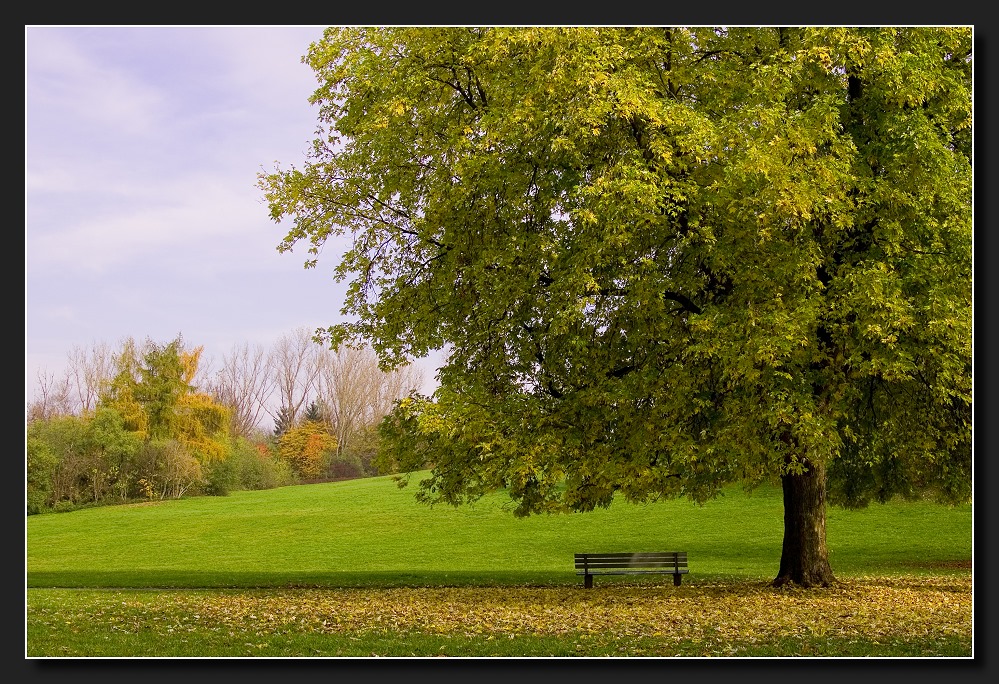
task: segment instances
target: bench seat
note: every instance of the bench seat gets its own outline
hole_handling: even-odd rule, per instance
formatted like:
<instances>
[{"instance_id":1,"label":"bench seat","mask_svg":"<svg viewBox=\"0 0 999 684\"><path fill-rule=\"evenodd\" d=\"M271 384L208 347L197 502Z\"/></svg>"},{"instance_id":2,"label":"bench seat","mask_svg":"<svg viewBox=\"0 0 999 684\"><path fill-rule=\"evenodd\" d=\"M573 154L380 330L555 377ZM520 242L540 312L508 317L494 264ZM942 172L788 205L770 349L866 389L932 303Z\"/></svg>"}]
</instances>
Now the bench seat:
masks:
<instances>
[{"instance_id":1,"label":"bench seat","mask_svg":"<svg viewBox=\"0 0 999 684\"><path fill-rule=\"evenodd\" d=\"M638 574L672 574L675 587L681 585L682 574L688 574L687 559L687 551L673 551L669 552L648 552L588 553L575 553L576 574L584 576L584 588L593 587L593 576L599 574L609 575Z\"/></svg>"}]
</instances>

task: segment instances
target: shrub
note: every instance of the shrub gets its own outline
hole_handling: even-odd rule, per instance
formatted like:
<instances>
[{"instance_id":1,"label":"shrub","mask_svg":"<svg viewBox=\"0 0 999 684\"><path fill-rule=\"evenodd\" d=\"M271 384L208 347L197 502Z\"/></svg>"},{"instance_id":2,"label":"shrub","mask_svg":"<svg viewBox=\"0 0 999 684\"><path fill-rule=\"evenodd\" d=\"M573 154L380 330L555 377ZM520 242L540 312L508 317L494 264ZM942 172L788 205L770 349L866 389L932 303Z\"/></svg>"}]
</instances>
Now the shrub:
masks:
<instances>
[{"instance_id":1,"label":"shrub","mask_svg":"<svg viewBox=\"0 0 999 684\"><path fill-rule=\"evenodd\" d=\"M329 468L329 477L334 480L353 479L364 477L366 473L360 457L356 454L346 452L332 456Z\"/></svg>"},{"instance_id":2,"label":"shrub","mask_svg":"<svg viewBox=\"0 0 999 684\"><path fill-rule=\"evenodd\" d=\"M160 439L147 442L142 448L137 458L140 476L145 479L154 495L160 498L180 498L190 489L196 490L205 484L204 475L200 462L179 441L171 439Z\"/></svg>"},{"instance_id":3,"label":"shrub","mask_svg":"<svg viewBox=\"0 0 999 684\"><path fill-rule=\"evenodd\" d=\"M28 437L26 445L27 471L26 511L28 515L40 513L46 509L52 494L52 480L58 465L58 459L49 445L39 438L35 437Z\"/></svg>"},{"instance_id":4,"label":"shrub","mask_svg":"<svg viewBox=\"0 0 999 684\"><path fill-rule=\"evenodd\" d=\"M239 438L233 446L233 460L236 466L238 478L238 488L245 490L260 490L295 484L296 478L289 464L282 460L263 443L255 444L245 439Z\"/></svg>"},{"instance_id":5,"label":"shrub","mask_svg":"<svg viewBox=\"0 0 999 684\"><path fill-rule=\"evenodd\" d=\"M232 490L238 488L240 478L239 465L234 455L224 459L211 462L204 468L205 480L204 490L206 494L214 496L228 496Z\"/></svg>"},{"instance_id":6,"label":"shrub","mask_svg":"<svg viewBox=\"0 0 999 684\"><path fill-rule=\"evenodd\" d=\"M327 430L323 423L312 421L307 421L287 431L278 441L278 452L281 458L289 464L298 477L308 479L320 478L327 470L336 448L336 440Z\"/></svg>"},{"instance_id":7,"label":"shrub","mask_svg":"<svg viewBox=\"0 0 999 684\"><path fill-rule=\"evenodd\" d=\"M378 475L378 469L374 462L377 455L380 439L377 429L377 425L370 425L361 428L354 432L343 451L343 456L347 456L350 463L357 462L360 467L360 472L356 477L364 477Z\"/></svg>"}]
</instances>

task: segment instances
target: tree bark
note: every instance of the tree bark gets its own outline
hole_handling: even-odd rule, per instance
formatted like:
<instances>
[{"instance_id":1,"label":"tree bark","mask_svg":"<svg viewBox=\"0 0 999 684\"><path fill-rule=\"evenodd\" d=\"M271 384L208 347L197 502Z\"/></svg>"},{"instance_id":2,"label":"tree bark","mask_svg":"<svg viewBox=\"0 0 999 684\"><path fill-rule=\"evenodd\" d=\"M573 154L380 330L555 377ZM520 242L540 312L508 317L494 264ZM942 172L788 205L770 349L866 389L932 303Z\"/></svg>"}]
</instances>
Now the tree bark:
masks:
<instances>
[{"instance_id":1,"label":"tree bark","mask_svg":"<svg viewBox=\"0 0 999 684\"><path fill-rule=\"evenodd\" d=\"M790 583L803 587L829 587L836 581L829 563L826 542L826 517L825 513L826 483L825 470L823 466L806 461L807 471L801 474L786 474L782 476L782 483L784 510L784 533L779 573L772 583L776 588Z\"/></svg>"}]
</instances>

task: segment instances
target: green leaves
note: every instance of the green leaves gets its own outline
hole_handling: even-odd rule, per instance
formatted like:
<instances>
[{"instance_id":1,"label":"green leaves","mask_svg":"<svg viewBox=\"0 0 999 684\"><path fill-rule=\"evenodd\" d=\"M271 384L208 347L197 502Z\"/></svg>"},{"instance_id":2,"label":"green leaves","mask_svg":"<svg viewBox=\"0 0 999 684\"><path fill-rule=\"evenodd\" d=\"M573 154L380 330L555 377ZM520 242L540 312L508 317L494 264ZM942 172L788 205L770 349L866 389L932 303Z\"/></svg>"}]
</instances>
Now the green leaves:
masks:
<instances>
[{"instance_id":1,"label":"green leaves","mask_svg":"<svg viewBox=\"0 0 999 684\"><path fill-rule=\"evenodd\" d=\"M317 73L320 133L303 168L260 175L273 219L292 223L278 249L308 243L310 268L326 246L341 250L333 273L350 284L341 312L351 321L330 327L330 343L370 342L387 366L446 347L449 355L434 399L415 399L384 427L396 441L384 464L403 471L435 466L422 497L457 504L498 486L510 487L522 513L604 506L618 491L630 499L683 495L702 501L731 479L778 476L790 461L835 462L833 483L868 482L870 464L905 461L899 473L923 473L920 461L953 462L947 482L969 481L971 332L971 31L948 27L620 28L357 27L330 29L305 59ZM888 491L873 485L850 490L853 501ZM920 474L908 483L932 488L931 479Z\"/></svg>"}]
</instances>

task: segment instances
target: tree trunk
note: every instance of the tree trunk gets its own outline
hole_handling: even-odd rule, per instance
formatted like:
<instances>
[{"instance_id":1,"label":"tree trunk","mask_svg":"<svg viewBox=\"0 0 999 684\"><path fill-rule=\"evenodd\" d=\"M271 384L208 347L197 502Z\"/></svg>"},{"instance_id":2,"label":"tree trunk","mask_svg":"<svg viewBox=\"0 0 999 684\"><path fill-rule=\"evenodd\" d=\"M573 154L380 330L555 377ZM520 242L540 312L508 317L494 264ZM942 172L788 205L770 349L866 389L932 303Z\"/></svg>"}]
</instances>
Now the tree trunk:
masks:
<instances>
[{"instance_id":1,"label":"tree trunk","mask_svg":"<svg viewBox=\"0 0 999 684\"><path fill-rule=\"evenodd\" d=\"M803 587L828 587L835 582L829 561L826 543L826 520L825 513L826 479L824 466L805 461L807 471L799 475L787 474L782 476L784 515L784 533L779 572L772 585L778 587L790 583Z\"/></svg>"}]
</instances>

